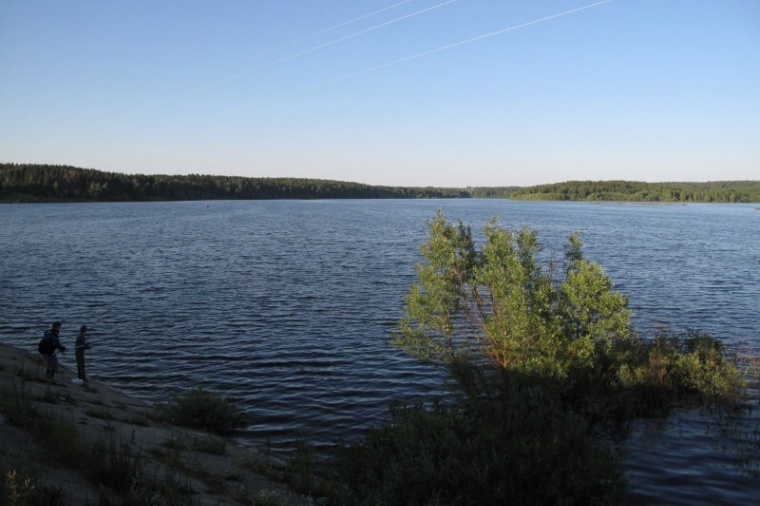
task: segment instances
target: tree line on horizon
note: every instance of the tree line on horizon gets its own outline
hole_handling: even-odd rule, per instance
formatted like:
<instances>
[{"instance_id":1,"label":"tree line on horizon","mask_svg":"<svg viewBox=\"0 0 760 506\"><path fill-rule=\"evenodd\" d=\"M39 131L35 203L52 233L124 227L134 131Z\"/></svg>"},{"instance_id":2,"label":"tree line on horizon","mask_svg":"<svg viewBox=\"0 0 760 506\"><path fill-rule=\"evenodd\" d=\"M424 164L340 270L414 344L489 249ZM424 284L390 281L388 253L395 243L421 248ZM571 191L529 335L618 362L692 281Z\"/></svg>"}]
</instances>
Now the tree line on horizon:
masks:
<instances>
[{"instance_id":1,"label":"tree line on horizon","mask_svg":"<svg viewBox=\"0 0 760 506\"><path fill-rule=\"evenodd\" d=\"M318 179L251 177L207 175L132 175L59 165L27 164L0 163L0 200L7 202L74 201L154 201L209 200L296 199L401 199L424 198L506 198L516 187L458 189L454 188L379 186L357 183Z\"/></svg>"},{"instance_id":2,"label":"tree line on horizon","mask_svg":"<svg viewBox=\"0 0 760 506\"><path fill-rule=\"evenodd\" d=\"M295 199L404 199L427 198L488 198L545 201L648 202L696 202L741 203L760 202L760 181L738 181L651 183L627 181L575 181L526 187L478 187L456 188L383 186L321 179L226 176L192 174L188 175L133 175L62 165L1 163L0 168L0 202L123 201L234 200Z\"/></svg>"},{"instance_id":3,"label":"tree line on horizon","mask_svg":"<svg viewBox=\"0 0 760 506\"><path fill-rule=\"evenodd\" d=\"M626 181L569 181L567 182L520 188L509 197L513 200L631 202L651 202L682 203L693 202L707 203L711 202L722 203L745 203L760 202L760 181L675 182L653 183Z\"/></svg>"}]
</instances>

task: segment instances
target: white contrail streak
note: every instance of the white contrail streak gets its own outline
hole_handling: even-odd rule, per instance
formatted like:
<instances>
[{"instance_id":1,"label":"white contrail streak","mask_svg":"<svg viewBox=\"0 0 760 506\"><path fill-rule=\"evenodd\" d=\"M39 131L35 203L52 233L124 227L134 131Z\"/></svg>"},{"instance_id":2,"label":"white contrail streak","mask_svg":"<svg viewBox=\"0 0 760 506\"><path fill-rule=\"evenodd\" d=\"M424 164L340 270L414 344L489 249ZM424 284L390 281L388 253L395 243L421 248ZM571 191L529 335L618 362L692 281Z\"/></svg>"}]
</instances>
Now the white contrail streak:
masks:
<instances>
[{"instance_id":1,"label":"white contrail streak","mask_svg":"<svg viewBox=\"0 0 760 506\"><path fill-rule=\"evenodd\" d=\"M304 41L335 30L354 23L371 17L381 13L416 0L405 0L403 1L363 15L305 36L296 39L284 44L262 51L239 61L238 63L257 57L265 55L291 46Z\"/></svg>"},{"instance_id":2,"label":"white contrail streak","mask_svg":"<svg viewBox=\"0 0 760 506\"><path fill-rule=\"evenodd\" d=\"M606 4L615 0L603 0L598 2L552 15L499 30L427 51L359 71L326 81L309 86L278 96L278 98L286 97L345 80L392 66L410 61L468 44L500 35L509 32L558 18Z\"/></svg>"},{"instance_id":3,"label":"white contrail streak","mask_svg":"<svg viewBox=\"0 0 760 506\"><path fill-rule=\"evenodd\" d=\"M288 61L324 48L367 33L417 16L445 6L453 3L459 0L449 0L435 5L380 24L339 38L280 59L271 62L261 66L245 71L224 79L217 81L193 91L194 92L204 91L239 78L245 75L262 70L280 63Z\"/></svg>"}]
</instances>

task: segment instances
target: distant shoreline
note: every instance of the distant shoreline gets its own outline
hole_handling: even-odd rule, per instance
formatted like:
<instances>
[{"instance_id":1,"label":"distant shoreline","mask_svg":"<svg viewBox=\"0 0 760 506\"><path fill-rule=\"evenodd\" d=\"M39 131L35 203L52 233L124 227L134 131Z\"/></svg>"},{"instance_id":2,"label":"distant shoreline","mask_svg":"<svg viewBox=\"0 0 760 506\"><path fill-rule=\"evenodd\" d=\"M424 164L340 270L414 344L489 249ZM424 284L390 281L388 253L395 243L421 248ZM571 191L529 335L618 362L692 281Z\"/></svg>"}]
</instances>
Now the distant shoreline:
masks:
<instances>
[{"instance_id":1,"label":"distant shoreline","mask_svg":"<svg viewBox=\"0 0 760 506\"><path fill-rule=\"evenodd\" d=\"M369 185L360 183L317 179L197 175L132 175L57 165L0 163L0 201L5 203L202 201L225 200L324 200L347 199L506 199L518 201L627 202L658 203L760 203L760 181L665 182L651 183L632 181L574 181L525 187L512 186L455 188L449 187L410 187Z\"/></svg>"}]
</instances>

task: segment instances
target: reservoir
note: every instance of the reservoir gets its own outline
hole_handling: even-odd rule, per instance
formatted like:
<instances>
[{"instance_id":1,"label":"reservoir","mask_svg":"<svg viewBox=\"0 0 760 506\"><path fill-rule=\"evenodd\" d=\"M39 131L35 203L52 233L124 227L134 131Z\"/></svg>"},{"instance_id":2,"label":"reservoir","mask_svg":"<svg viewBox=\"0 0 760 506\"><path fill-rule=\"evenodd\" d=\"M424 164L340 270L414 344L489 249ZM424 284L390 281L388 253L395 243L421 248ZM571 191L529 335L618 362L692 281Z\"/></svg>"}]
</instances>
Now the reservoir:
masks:
<instances>
[{"instance_id":1,"label":"reservoir","mask_svg":"<svg viewBox=\"0 0 760 506\"><path fill-rule=\"evenodd\" d=\"M418 250L427 237L426 222L440 209L447 219L468 222L479 240L487 220L496 215L507 229L537 229L545 258L558 257L569 234L579 230L587 259L600 264L619 291L629 298L635 331L646 337L693 328L720 338L731 351L760 355L760 212L755 205L653 205L521 202L470 199L438 200L225 201L153 203L15 204L0 205L0 338L7 343L33 352L43 331L55 320L63 321L62 343L72 347L79 325L88 324L94 346L88 356L88 374L137 398L160 403L173 393L200 386L232 398L245 412L249 423L236 435L242 444L285 453L302 437L318 448L359 440L366 429L387 419L390 402L447 398L446 372L418 363L391 345L390 334L402 316L404 298L415 278L414 265L422 260ZM645 504L753 504L760 486L738 463L739 455L698 413L685 413L668 422L640 422L627 445L626 471L632 492ZM75 369L73 352L61 356L63 366ZM758 429L757 410L745 422Z\"/></svg>"}]
</instances>

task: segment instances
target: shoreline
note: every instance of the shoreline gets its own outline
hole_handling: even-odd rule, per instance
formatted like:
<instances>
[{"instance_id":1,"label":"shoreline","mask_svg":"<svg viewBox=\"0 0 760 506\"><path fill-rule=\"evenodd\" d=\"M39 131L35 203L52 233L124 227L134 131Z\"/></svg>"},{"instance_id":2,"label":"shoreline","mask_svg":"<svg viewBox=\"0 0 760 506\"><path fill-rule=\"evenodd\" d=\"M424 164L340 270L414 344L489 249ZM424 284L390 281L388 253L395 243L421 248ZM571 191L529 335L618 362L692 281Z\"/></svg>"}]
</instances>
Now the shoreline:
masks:
<instances>
[{"instance_id":1,"label":"shoreline","mask_svg":"<svg viewBox=\"0 0 760 506\"><path fill-rule=\"evenodd\" d=\"M245 503L246 499L277 496L283 504L308 505L311 501L271 478L284 464L251 448L240 446L231 439L192 429L171 425L157 418L155 406L127 395L94 379L83 385L74 383L77 373L64 367L60 368L53 383L45 381L45 363L40 355L5 344L0 344L0 392L3 410L0 414L0 466L7 481L7 473L14 472L22 479L26 476L33 476L38 489L58 489L68 505L98 504L101 499L121 498L119 494L108 490L92 480L93 470L58 462L50 454L31 424L20 425L7 414L8 403L30 405L34 416L57 421L74 431L70 436L86 448L117 448L118 456L129 455L138 460L142 474L160 479L170 475L175 483L181 483L194 504L205 505L228 505ZM71 441L59 441L62 445Z\"/></svg>"}]
</instances>

